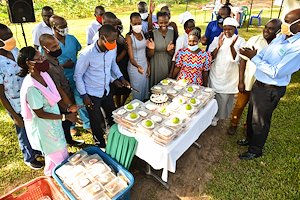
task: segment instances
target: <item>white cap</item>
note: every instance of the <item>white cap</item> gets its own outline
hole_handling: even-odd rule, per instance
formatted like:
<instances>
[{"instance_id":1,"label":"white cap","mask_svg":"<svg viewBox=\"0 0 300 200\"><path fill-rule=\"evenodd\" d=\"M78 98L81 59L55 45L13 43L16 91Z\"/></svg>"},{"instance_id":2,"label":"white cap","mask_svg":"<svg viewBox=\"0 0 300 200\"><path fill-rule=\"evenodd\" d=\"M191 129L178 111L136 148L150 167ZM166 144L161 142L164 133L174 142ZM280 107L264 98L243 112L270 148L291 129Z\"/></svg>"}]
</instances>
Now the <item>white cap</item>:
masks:
<instances>
[{"instance_id":1,"label":"white cap","mask_svg":"<svg viewBox=\"0 0 300 200\"><path fill-rule=\"evenodd\" d=\"M179 23L182 24L183 24L187 21L191 19L194 19L193 15L188 11L185 12L179 15Z\"/></svg>"},{"instance_id":2,"label":"white cap","mask_svg":"<svg viewBox=\"0 0 300 200\"><path fill-rule=\"evenodd\" d=\"M235 26L233 27L238 27L239 25L239 24L236 19L229 17L227 17L223 22L223 26L226 25Z\"/></svg>"}]
</instances>

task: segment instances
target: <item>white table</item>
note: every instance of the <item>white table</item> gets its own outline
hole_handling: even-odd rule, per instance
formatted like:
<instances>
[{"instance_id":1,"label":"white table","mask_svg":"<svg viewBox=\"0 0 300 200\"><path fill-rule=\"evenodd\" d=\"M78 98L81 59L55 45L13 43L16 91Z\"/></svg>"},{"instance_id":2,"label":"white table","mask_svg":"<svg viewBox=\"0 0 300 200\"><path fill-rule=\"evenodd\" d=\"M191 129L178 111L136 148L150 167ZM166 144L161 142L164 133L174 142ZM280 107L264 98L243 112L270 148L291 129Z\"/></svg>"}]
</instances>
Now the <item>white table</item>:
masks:
<instances>
[{"instance_id":1,"label":"white table","mask_svg":"<svg viewBox=\"0 0 300 200\"><path fill-rule=\"evenodd\" d=\"M156 170L164 169L161 177L163 181L167 182L168 178L168 171L175 173L176 169L176 162L180 157L199 137L210 125L212 120L217 112L218 108L217 103L215 99L213 99L198 113L196 114L190 122L190 124L187 128L186 132L181 134L181 135L165 147L155 143L153 139L146 135L132 133L122 127L123 126L118 125L119 131L123 134L128 136L135 137L137 141L137 149L135 155L149 164Z\"/></svg>"}]
</instances>

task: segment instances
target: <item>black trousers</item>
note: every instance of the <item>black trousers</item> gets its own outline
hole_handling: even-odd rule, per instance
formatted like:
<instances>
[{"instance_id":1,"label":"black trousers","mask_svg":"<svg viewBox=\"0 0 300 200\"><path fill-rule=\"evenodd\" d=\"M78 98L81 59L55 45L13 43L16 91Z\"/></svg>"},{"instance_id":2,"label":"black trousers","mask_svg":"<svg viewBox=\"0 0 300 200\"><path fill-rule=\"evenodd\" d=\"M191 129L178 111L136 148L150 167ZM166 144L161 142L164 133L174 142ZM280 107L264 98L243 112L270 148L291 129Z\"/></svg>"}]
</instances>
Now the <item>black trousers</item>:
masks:
<instances>
[{"instance_id":1,"label":"black trousers","mask_svg":"<svg viewBox=\"0 0 300 200\"><path fill-rule=\"evenodd\" d=\"M248 151L252 153L262 154L262 150L265 144L270 129L272 114L277 106L280 99L285 94L286 88L285 86L275 86L269 85L256 81L253 86L251 93L248 110L247 119L247 138L249 142L249 146Z\"/></svg>"},{"instance_id":2,"label":"black trousers","mask_svg":"<svg viewBox=\"0 0 300 200\"><path fill-rule=\"evenodd\" d=\"M89 115L91 128L93 136L94 139L96 144L100 146L101 148L105 148L106 146L105 141L103 135L104 137L106 127L105 123L105 119L102 113L101 108L102 107L108 120L108 123L111 127L114 123L112 116L112 111L115 110L115 107L111 93L106 96L105 94L102 98L88 95L93 103L93 107L87 107L87 110Z\"/></svg>"}]
</instances>

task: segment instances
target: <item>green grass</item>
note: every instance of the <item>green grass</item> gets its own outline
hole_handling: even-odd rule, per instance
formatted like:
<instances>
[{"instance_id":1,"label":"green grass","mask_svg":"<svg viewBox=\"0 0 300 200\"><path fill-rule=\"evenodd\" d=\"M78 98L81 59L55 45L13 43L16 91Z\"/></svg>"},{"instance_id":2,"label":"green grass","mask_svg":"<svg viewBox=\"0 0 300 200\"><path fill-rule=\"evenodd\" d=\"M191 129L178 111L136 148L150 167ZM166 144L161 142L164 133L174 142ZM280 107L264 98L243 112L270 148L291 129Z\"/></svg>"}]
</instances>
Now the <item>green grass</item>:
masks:
<instances>
[{"instance_id":1,"label":"green grass","mask_svg":"<svg viewBox=\"0 0 300 200\"><path fill-rule=\"evenodd\" d=\"M294 75L292 82L289 86L286 94L279 103L278 107L274 113L269 137L265 147L265 153L263 157L252 161L242 162L237 159L237 154L247 150L244 148L240 148L235 144L236 140L242 138L241 133L237 136L232 137L225 141L223 147L224 155L218 164L212 169L213 179L206 187L206 195L216 199L300 199L299 188L300 190L300 157L299 153L300 133L300 119L298 114L298 110L300 102L299 91L300 93L300 73ZM43 172L30 170L23 162L14 127L12 121L1 106L0 108L0 156L1 160L0 167L0 195L9 191L17 186L43 174ZM66 16L69 25L70 33L75 35L84 48L86 42L85 35L86 28L94 18L83 18L71 19L71 15L66 15L61 11L56 14ZM124 33L128 32L129 22L129 14L136 8L133 6L121 6L111 8L123 22L125 28ZM197 5L188 6L190 11L196 17L197 25L201 27L203 34L207 24L204 19L204 13L197 9ZM250 26L248 33L245 26L239 30L240 35L247 40L252 36L262 33L262 27ZM18 47L24 46L24 42L19 25L9 25L18 41ZM172 7L172 21L178 22L178 15L185 10L185 5L180 5ZM28 44L32 44L31 32L36 23L26 23L24 26ZM85 140L89 145L93 141L91 135L83 132L83 136L78 138ZM270 18L270 12L267 8L263 13L263 24ZM259 13L260 8L254 9L253 14ZM181 34L183 31L182 24L178 26ZM277 8L272 16L277 16L278 10ZM76 148L70 148L69 151L76 151ZM207 21L210 17L207 12L206 19Z\"/></svg>"},{"instance_id":2,"label":"green grass","mask_svg":"<svg viewBox=\"0 0 300 200\"><path fill-rule=\"evenodd\" d=\"M288 87L285 95L281 100L273 115L271 128L267 142L265 146L263 157L250 161L239 161L237 157L238 153L246 152L246 148L240 147L235 142L242 137L242 133L230 138L225 142L223 147L224 155L220 162L213 170L214 178L207 186L207 191L214 199L300 199L300 156L299 152L300 132L300 118L298 109L300 101L299 92L300 94L300 72L294 74L291 84Z\"/></svg>"}]
</instances>

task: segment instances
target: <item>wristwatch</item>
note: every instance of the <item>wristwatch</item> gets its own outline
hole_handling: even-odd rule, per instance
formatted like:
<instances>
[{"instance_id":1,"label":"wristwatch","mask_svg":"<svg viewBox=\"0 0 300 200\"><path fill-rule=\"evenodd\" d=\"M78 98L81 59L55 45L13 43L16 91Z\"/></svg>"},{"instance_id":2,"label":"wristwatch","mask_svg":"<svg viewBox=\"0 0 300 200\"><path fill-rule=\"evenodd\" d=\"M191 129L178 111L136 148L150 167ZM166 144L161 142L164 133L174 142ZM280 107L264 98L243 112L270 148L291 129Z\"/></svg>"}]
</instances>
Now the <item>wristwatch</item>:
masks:
<instances>
[{"instance_id":1,"label":"wristwatch","mask_svg":"<svg viewBox=\"0 0 300 200\"><path fill-rule=\"evenodd\" d=\"M65 115L66 114L62 114L62 121L65 121L66 120Z\"/></svg>"}]
</instances>

